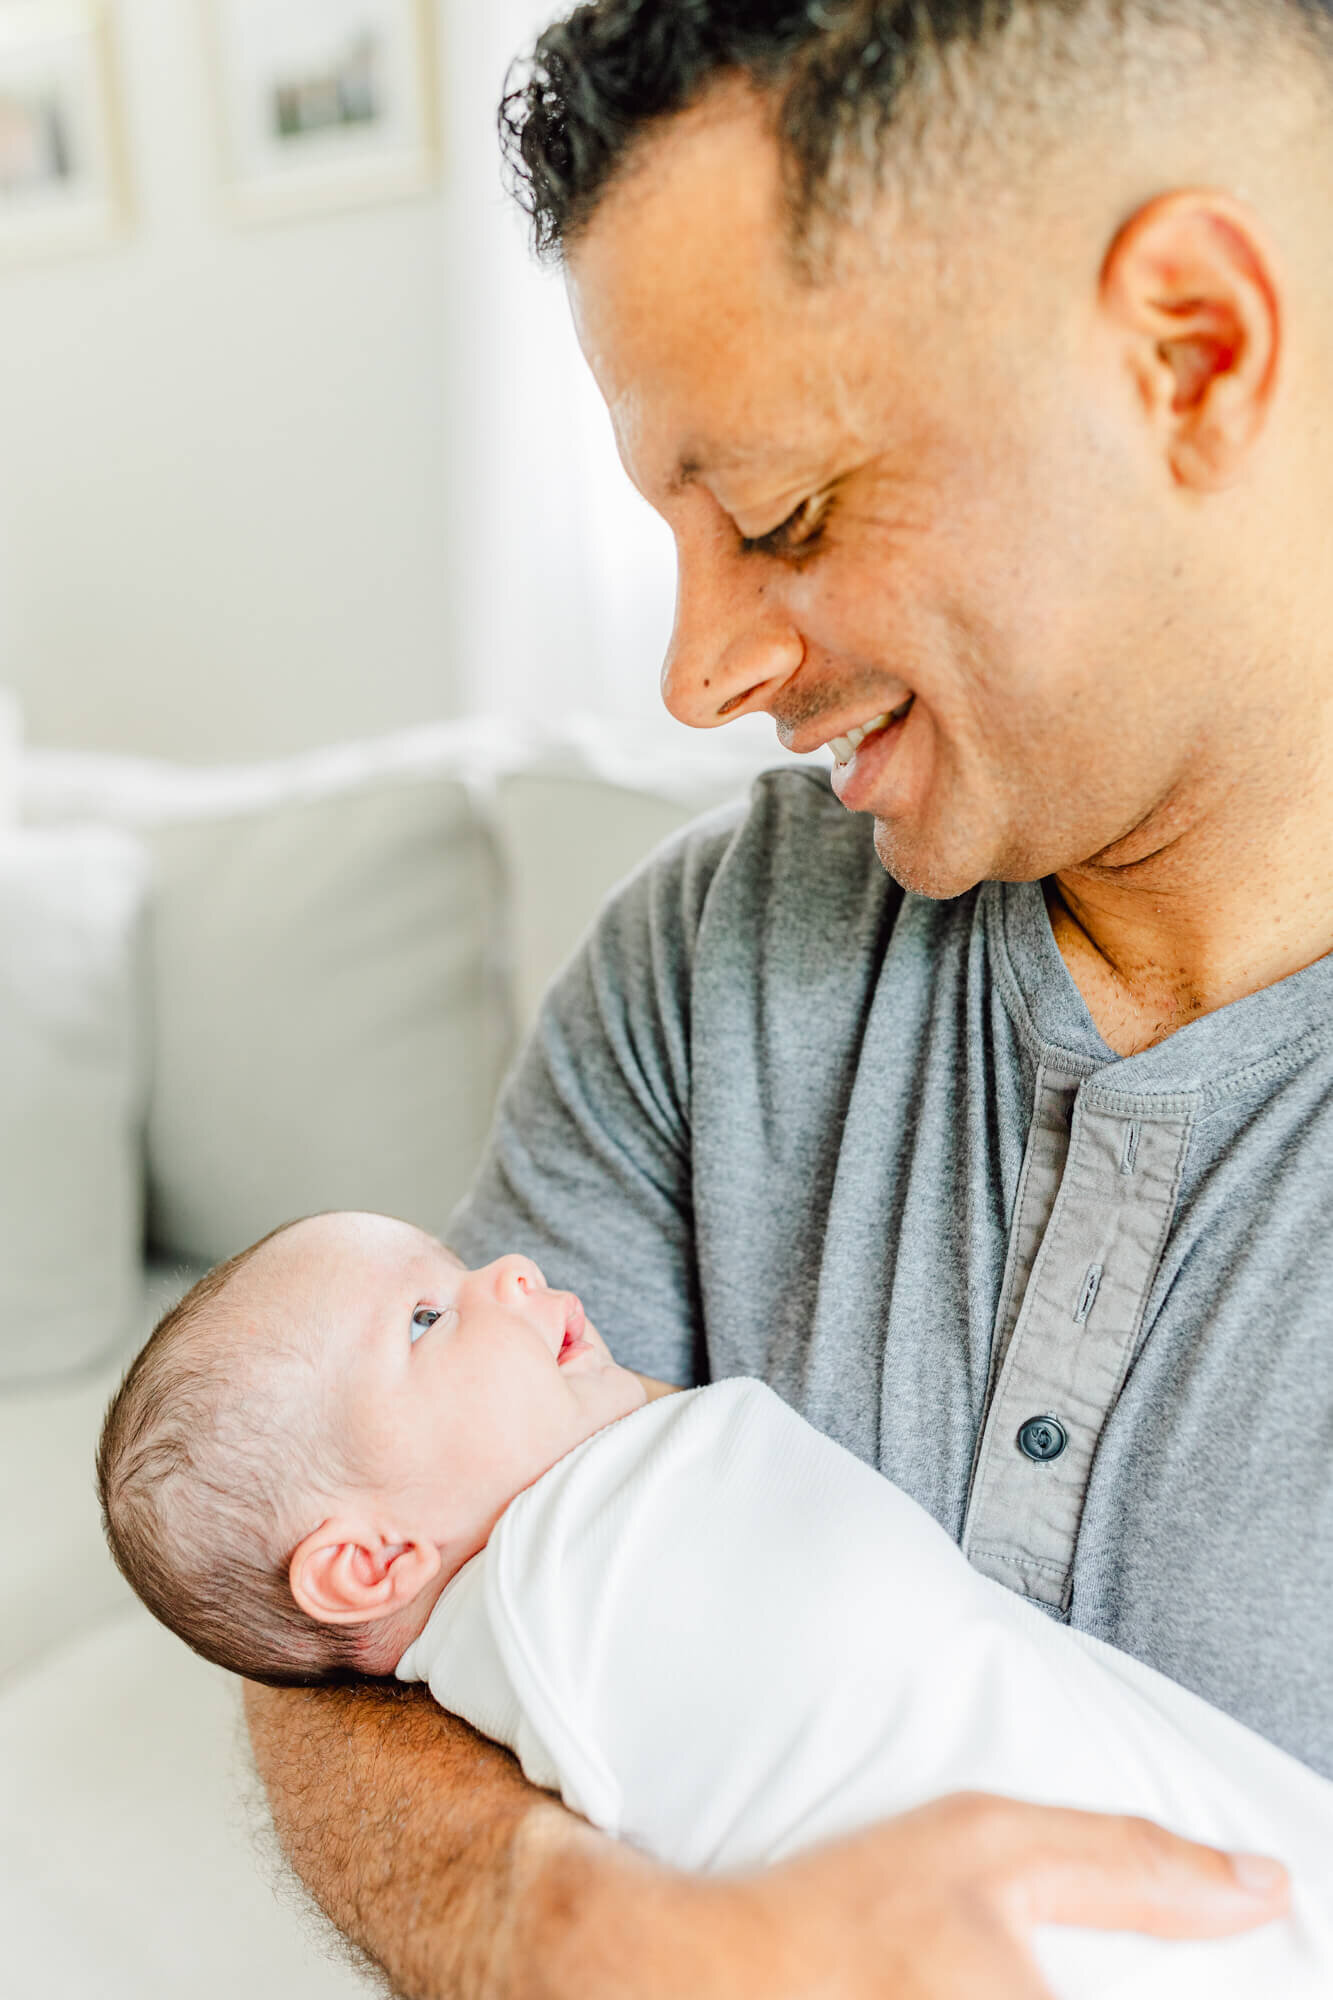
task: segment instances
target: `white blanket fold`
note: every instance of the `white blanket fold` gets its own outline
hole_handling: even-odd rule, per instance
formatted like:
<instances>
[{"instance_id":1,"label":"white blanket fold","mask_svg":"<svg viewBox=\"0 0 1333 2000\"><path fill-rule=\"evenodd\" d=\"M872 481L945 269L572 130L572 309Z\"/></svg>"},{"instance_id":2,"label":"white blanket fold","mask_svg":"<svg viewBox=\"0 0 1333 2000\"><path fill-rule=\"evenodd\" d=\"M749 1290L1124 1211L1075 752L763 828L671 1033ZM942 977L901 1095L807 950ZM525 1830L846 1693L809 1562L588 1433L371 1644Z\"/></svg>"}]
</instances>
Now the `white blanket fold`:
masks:
<instances>
[{"instance_id":1,"label":"white blanket fold","mask_svg":"<svg viewBox=\"0 0 1333 2000\"><path fill-rule=\"evenodd\" d=\"M948 1535L909 1497L805 1422L760 1382L736 1379L658 1400L588 1439L509 1505L485 1549L451 1581L397 1673L427 1683L438 1702L517 1754L527 1776L600 1827L675 1865L704 1871L767 1862L942 1794L966 1788L1146 1817L1218 1847L1278 1853L1297 1881L1294 1915L1241 1938L1185 1944L1048 1927L1037 1935L1038 1964L1060 2000L1243 2000L1333 1996L1333 1785L1190 1693L1105 1644L1063 1627L970 1567Z\"/></svg>"}]
</instances>

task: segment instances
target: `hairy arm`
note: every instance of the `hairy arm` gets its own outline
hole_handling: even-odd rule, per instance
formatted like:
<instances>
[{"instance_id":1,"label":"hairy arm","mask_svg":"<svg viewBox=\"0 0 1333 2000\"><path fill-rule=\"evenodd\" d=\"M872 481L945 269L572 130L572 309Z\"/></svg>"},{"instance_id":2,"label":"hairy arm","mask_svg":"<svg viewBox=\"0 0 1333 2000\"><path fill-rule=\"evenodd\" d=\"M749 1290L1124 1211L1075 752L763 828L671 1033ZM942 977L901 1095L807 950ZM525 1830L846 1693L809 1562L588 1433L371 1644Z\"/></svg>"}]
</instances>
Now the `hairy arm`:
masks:
<instances>
[{"instance_id":1,"label":"hairy arm","mask_svg":"<svg viewBox=\"0 0 1333 2000\"><path fill-rule=\"evenodd\" d=\"M696 1879L662 1867L597 1832L524 1779L511 1756L438 1708L421 1688L283 1691L247 1684L246 1707L255 1756L285 1853L330 1919L381 1968L402 2000L678 2000L975 2000L1047 2000L1024 1943L1038 1921L1140 1929L1165 1937L1226 1935L1278 1915L1287 1902L1282 1876L1246 1893L1225 1856L1188 1844L1144 1822L958 1795L756 1873Z\"/></svg>"},{"instance_id":2,"label":"hairy arm","mask_svg":"<svg viewBox=\"0 0 1333 2000\"><path fill-rule=\"evenodd\" d=\"M283 1850L317 1902L337 1927L386 1971L396 1990L419 1997L503 1993L497 1960L516 1838L541 1796L526 1783L512 1758L436 1707L424 1690L381 1683L354 1690L278 1691L247 1683L244 1699L253 1750Z\"/></svg>"}]
</instances>

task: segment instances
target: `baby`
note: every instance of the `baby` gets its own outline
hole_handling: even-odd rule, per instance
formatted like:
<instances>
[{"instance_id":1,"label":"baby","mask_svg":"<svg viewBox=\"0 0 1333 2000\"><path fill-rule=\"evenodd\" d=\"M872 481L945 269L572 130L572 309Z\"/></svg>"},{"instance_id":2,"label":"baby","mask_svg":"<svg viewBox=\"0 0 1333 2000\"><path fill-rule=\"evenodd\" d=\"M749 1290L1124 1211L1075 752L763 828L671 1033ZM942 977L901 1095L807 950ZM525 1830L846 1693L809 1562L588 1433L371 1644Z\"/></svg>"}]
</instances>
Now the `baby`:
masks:
<instances>
[{"instance_id":1,"label":"baby","mask_svg":"<svg viewBox=\"0 0 1333 2000\"><path fill-rule=\"evenodd\" d=\"M121 1571L150 1610L204 1657L250 1678L282 1686L391 1674L452 1576L482 1548L512 1498L593 1433L669 1389L618 1366L573 1294L549 1290L535 1264L516 1254L469 1272L437 1241L414 1227L379 1215L332 1213L289 1224L209 1272L160 1322L109 1407L97 1455L97 1481L109 1543Z\"/></svg>"},{"instance_id":2,"label":"baby","mask_svg":"<svg viewBox=\"0 0 1333 2000\"><path fill-rule=\"evenodd\" d=\"M514 1255L468 1272L432 1237L381 1216L328 1214L288 1226L208 1275L158 1327L109 1409L97 1463L112 1551L148 1607L207 1657L255 1679L295 1684L397 1672L514 1752L529 1777L609 1832L679 1866L707 1870L763 1863L952 1790L978 1789L1148 1817L1213 1846L1278 1853L1293 1876L1292 1914L1243 1937L1186 1944L1049 1927L1033 1946L1051 1991L1070 2000L1240 2000L1264 1992L1296 2000L1333 1993L1333 1785L1159 1674L1050 1618L971 1568L946 1532L908 1496L804 1421L760 1383L741 1378L678 1394L618 1366L572 1294L550 1290L530 1260Z\"/></svg>"}]
</instances>

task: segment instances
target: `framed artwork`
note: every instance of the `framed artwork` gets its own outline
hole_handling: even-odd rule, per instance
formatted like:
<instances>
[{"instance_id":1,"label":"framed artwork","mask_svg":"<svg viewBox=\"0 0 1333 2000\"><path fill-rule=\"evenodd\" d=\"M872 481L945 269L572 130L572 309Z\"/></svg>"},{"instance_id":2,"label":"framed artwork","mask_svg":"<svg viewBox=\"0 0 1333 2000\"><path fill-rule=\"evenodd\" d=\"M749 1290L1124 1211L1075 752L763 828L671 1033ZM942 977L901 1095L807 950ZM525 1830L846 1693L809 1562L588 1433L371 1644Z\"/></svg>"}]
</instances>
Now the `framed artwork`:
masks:
<instances>
[{"instance_id":1,"label":"framed artwork","mask_svg":"<svg viewBox=\"0 0 1333 2000\"><path fill-rule=\"evenodd\" d=\"M436 168L431 0L210 0L227 207L239 220L261 220L418 193L433 183Z\"/></svg>"},{"instance_id":2,"label":"framed artwork","mask_svg":"<svg viewBox=\"0 0 1333 2000\"><path fill-rule=\"evenodd\" d=\"M107 14L99 0L0 0L0 262L84 249L114 238L127 221L122 145L114 97Z\"/></svg>"}]
</instances>

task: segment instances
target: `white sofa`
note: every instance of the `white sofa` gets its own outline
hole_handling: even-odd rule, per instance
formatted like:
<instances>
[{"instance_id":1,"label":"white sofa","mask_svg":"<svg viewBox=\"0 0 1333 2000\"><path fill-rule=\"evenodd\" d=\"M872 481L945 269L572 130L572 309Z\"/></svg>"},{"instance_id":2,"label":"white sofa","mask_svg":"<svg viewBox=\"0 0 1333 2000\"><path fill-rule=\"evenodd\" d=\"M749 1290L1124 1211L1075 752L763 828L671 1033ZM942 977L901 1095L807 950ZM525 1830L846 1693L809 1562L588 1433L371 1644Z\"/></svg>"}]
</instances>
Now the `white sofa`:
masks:
<instances>
[{"instance_id":1,"label":"white sofa","mask_svg":"<svg viewBox=\"0 0 1333 2000\"><path fill-rule=\"evenodd\" d=\"M770 742L662 744L586 724L538 735L483 721L449 725L247 770L199 771L45 752L21 757L5 822L112 825L143 854L147 903L126 944L136 1011L125 1106L110 1136L132 1188L106 1186L94 1220L147 1211L158 1261L133 1267L131 1287L76 1281L88 1216L67 1219L72 1270L44 1268L0 1327L0 1498L10 1555L0 1587L0 1922L7 1992L59 2000L324 2000L373 1989L282 1875L253 1792L234 1683L190 1654L134 1603L103 1548L90 1477L93 1446L107 1396L155 1317L201 1264L290 1214L350 1202L411 1212L435 1226L470 1171L498 1077L551 972L572 946L609 885L692 813L741 792L755 766L774 761ZM46 1323L30 1301L64 1285L69 1295ZM71 1175L67 1198L88 1205L88 1187ZM10 1172L7 1200L22 1204L26 1186ZM430 1121L449 1112L448 1144Z\"/></svg>"}]
</instances>

